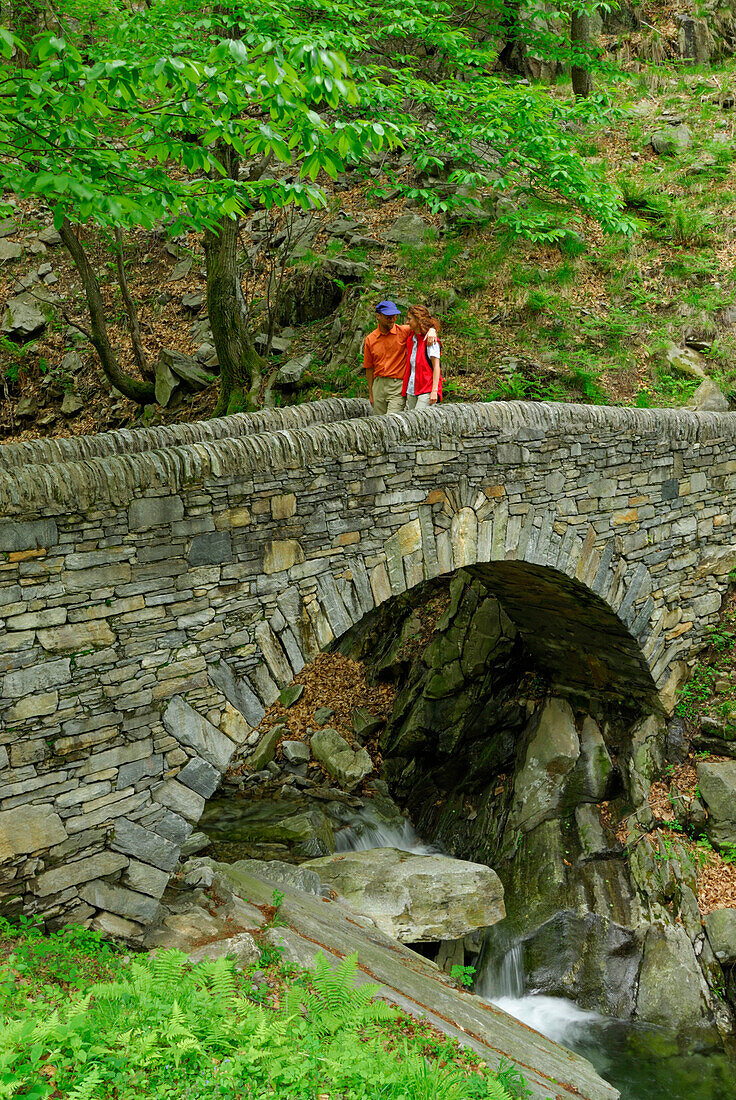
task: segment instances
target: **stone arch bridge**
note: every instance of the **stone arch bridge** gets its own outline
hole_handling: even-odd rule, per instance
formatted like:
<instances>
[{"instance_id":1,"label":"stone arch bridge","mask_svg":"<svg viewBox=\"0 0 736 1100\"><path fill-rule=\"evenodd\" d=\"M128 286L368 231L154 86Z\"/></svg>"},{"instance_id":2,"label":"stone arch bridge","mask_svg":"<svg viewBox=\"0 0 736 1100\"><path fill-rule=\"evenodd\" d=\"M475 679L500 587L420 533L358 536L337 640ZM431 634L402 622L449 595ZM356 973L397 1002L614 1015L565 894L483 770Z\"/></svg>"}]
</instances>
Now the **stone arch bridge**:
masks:
<instances>
[{"instance_id":1,"label":"stone arch bridge","mask_svg":"<svg viewBox=\"0 0 736 1100\"><path fill-rule=\"evenodd\" d=\"M315 655L379 604L426 580L467 567L488 584L562 691L603 694L640 707L672 709L677 682L717 616L736 553L736 428L730 415L519 403L468 405L374 419L363 401L335 400L199 424L7 445L0 452L0 909L43 912L51 921L89 920L109 932L135 938L153 917L178 853L237 747L247 741L278 692Z\"/></svg>"}]
</instances>

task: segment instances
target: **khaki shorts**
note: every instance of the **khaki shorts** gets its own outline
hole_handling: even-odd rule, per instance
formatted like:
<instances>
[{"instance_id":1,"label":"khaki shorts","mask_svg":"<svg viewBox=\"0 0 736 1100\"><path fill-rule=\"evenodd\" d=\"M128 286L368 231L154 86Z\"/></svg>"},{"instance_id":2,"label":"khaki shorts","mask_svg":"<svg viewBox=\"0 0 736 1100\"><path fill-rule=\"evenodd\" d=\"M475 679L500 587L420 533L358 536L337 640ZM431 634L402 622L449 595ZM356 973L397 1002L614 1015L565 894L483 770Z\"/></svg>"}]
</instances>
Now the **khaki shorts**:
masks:
<instances>
[{"instance_id":1,"label":"khaki shorts","mask_svg":"<svg viewBox=\"0 0 736 1100\"><path fill-rule=\"evenodd\" d=\"M382 415L386 413L403 412L405 405L405 399L401 393L403 386L403 379L380 376L373 379L373 412L377 415Z\"/></svg>"}]
</instances>

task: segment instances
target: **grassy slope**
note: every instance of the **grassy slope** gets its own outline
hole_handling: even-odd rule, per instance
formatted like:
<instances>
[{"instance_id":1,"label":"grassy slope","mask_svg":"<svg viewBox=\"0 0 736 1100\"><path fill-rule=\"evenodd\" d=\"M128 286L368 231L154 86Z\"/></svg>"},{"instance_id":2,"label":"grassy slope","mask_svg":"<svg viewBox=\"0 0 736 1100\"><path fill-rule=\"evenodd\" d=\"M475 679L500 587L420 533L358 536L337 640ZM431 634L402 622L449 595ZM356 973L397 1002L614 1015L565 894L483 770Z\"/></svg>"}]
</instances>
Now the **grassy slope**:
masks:
<instances>
[{"instance_id":1,"label":"grassy slope","mask_svg":"<svg viewBox=\"0 0 736 1100\"><path fill-rule=\"evenodd\" d=\"M661 349L669 339L680 345L687 336L710 342L707 368L728 392L735 378L736 329L723 322L723 309L736 300L731 270L736 249L732 229L735 209L733 117L719 102L736 75L736 61L704 71L672 63L621 76L607 88L622 114L607 127L580 135L580 151L586 156L603 158L610 173L620 180L641 228L631 239L605 238L593 224L584 226L585 246L565 249L504 242L492 227L437 239L423 250L343 251L345 257L369 261L374 271L364 294L371 302L377 293L430 303L453 288L458 298L443 314L449 398L467 400L521 398L661 406L685 404L698 383L667 368ZM59 369L65 348L60 324L36 343L21 349L0 345L7 398L0 413L0 437L7 439L42 434L73 434L132 423L138 409L121 398L110 401L93 356L82 343L83 370L74 378ZM178 258L193 257L192 271L181 280L170 281L175 260L162 241L141 233L129 244L128 269L133 291L140 302L144 339L152 361L162 345L190 352L198 345L180 297L204 286L200 240L193 234L178 243ZM300 400L340 393L363 394L364 385L359 363L328 366L330 320L300 329L293 352L311 347L317 355ZM355 179L355 186L333 196L333 209L362 214L378 236L403 209L398 200L386 205L374 195L380 178ZM46 259L52 259L69 316L83 321L84 310L77 279L59 248L47 257L30 257L0 272L0 295L13 278ZM680 157L658 157L647 142L663 111L686 121L694 135L691 148ZM207 417L216 400L216 385L176 409L156 412L161 422ZM110 270L106 286L115 337L127 366L131 366L118 297ZM20 395L34 393L40 407L36 416L23 422L12 414ZM61 399L73 387L84 401L84 408L71 419L60 415ZM343 244L320 236L315 243L316 251L338 253ZM108 258L100 246L94 256L103 275ZM30 229L40 212L26 211L23 229ZM568 95L570 88L559 85L552 94ZM162 289L172 300L158 301Z\"/></svg>"}]
</instances>

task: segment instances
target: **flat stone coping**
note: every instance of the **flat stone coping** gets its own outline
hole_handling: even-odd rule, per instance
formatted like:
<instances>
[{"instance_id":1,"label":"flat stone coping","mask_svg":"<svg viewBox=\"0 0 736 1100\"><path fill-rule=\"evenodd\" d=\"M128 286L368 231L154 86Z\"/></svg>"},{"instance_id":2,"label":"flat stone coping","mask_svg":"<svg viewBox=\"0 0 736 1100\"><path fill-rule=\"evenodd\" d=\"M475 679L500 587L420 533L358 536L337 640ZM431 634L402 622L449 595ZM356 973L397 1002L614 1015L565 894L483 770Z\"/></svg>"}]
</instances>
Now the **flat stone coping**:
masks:
<instances>
[{"instance_id":1,"label":"flat stone coping","mask_svg":"<svg viewBox=\"0 0 736 1100\"><path fill-rule=\"evenodd\" d=\"M30 447L35 462L21 465L16 451L0 470L0 509L7 515L29 515L83 511L108 503L123 505L144 492L157 496L175 493L183 487L234 475L275 474L291 469L300 471L343 456L391 453L413 443L437 450L439 463L466 444L480 446L480 441L522 443L551 436L579 441L582 433L594 441L597 431L617 432L626 437L660 436L663 446L736 441L736 420L731 413L699 413L688 410L659 410L548 403L510 402L459 404L415 412L370 417L368 402L335 398L297 407L296 427L275 427L271 418L288 410L271 410L245 420L231 417L168 429L139 429L146 435L138 441L134 432L7 445L14 448ZM59 449L57 460L42 458L44 448ZM82 460L81 452L87 446L104 451ZM112 436L126 447L111 454ZM189 442L182 441L188 431L194 438ZM169 433L165 441L156 433Z\"/></svg>"}]
</instances>

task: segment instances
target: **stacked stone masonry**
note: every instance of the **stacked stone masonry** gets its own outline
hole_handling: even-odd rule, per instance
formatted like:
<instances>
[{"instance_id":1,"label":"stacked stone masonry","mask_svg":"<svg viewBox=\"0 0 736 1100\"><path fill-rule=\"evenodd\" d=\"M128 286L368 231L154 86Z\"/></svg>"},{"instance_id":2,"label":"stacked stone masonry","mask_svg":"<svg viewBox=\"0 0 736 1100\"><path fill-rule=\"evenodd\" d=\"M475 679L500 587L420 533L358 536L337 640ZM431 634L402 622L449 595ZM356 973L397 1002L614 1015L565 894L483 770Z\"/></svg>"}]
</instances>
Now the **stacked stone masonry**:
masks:
<instances>
[{"instance_id":1,"label":"stacked stone masonry","mask_svg":"<svg viewBox=\"0 0 736 1100\"><path fill-rule=\"evenodd\" d=\"M564 689L602 691L670 706L685 664L715 620L736 554L736 428L730 415L514 403L460 406L374 419L364 401L335 400L193 425L4 446L0 453L0 906L5 913L41 911L52 923L87 920L109 933L135 939L151 920L181 848L237 748L248 744L267 707L309 660L379 604L425 580L468 567L494 590Z\"/></svg>"}]
</instances>

